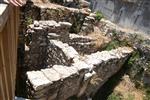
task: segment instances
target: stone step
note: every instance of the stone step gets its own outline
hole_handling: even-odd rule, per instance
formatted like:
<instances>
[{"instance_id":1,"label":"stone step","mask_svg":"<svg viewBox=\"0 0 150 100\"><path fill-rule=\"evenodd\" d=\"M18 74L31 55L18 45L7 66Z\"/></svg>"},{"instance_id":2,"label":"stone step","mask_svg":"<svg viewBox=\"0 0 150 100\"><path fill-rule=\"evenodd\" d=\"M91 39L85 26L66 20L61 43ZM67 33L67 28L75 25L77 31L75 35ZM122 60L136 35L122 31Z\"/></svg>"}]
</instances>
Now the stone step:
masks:
<instances>
[{"instance_id":1,"label":"stone step","mask_svg":"<svg viewBox=\"0 0 150 100\"><path fill-rule=\"evenodd\" d=\"M52 20L49 20L45 21L34 21L34 23L28 26L27 30L25 34L25 37L26 43L24 43L28 46L32 44L40 42L42 46L43 45L44 45L48 39L59 39L63 41L64 40L69 37L69 28L70 28L72 24L68 22L59 22L57 23L56 21ZM37 47L39 47L38 44Z\"/></svg>"},{"instance_id":2,"label":"stone step","mask_svg":"<svg viewBox=\"0 0 150 100\"><path fill-rule=\"evenodd\" d=\"M94 53L94 52L103 50L107 45L108 44L111 42L111 39L107 37L102 34L101 33L97 27L94 27L94 32L89 33L91 34L86 35L81 33L82 34L69 34L69 41L67 42L69 45L74 47L79 53L85 55L83 54L87 54Z\"/></svg>"},{"instance_id":3,"label":"stone step","mask_svg":"<svg viewBox=\"0 0 150 100\"><path fill-rule=\"evenodd\" d=\"M42 68L47 68L48 66L50 67L56 64L65 65L69 66L69 65L73 63L74 56L78 55L78 51L81 54L92 53L98 51L103 45L108 43L106 38L102 37L100 34L95 36L91 35L92 36L86 36L74 34L70 34L68 31L69 27L71 27L71 23L67 22L57 22L52 20L48 20L46 21L35 21L34 24L29 25L26 34L26 45L25 47L27 48L25 58L26 66L30 67L29 68L29 70L38 70ZM100 42L103 41L102 43Z\"/></svg>"},{"instance_id":4,"label":"stone step","mask_svg":"<svg viewBox=\"0 0 150 100\"><path fill-rule=\"evenodd\" d=\"M86 9L79 9L66 7L59 5L51 3L41 3L37 2L34 0L30 0L30 2L29 0L24 8L25 11L23 11L24 13L24 20L21 20L24 22L25 21L29 23L30 22L33 20L54 20L58 22L61 21L66 21L72 23L72 29L71 27L72 32L78 33L83 23L86 16L90 14L90 12L85 10Z\"/></svg>"},{"instance_id":5,"label":"stone step","mask_svg":"<svg viewBox=\"0 0 150 100\"><path fill-rule=\"evenodd\" d=\"M85 17L85 19L82 27L81 28L80 32L83 33L88 34L94 31L94 27L96 23L96 14L94 13L90 13L90 15Z\"/></svg>"},{"instance_id":6,"label":"stone step","mask_svg":"<svg viewBox=\"0 0 150 100\"><path fill-rule=\"evenodd\" d=\"M58 22L51 20L47 20L49 21L35 21L34 24L29 25L26 34L26 48L28 48L28 52L27 50L25 57L26 63L29 68L29 70L38 70L42 68L46 68L49 63L48 63L47 59L51 57L47 56L50 55L49 52L50 50L55 49L53 50L57 53L54 55L57 60L52 58L53 62L58 61L59 63L62 62L61 64L66 63L64 64L68 64L65 59L61 59L61 58L65 58L63 51L57 49L56 50L57 46L51 45L49 40L54 39L62 39L66 40L69 35L68 28L71 27L71 24L67 22ZM58 56L58 54L55 50L61 51L59 53L63 54L61 55ZM54 53L53 51L52 53ZM57 59L57 55L58 57ZM53 33L54 32L56 33ZM51 47L53 48L50 48Z\"/></svg>"},{"instance_id":7,"label":"stone step","mask_svg":"<svg viewBox=\"0 0 150 100\"><path fill-rule=\"evenodd\" d=\"M78 58L79 56L78 52L71 46L70 46L66 43L64 43L58 40L54 40L51 38L49 38L53 35L54 36L58 36L58 35L50 33L47 32L50 32L51 28L50 24L46 25L48 24L43 25L43 24L39 22L41 26L35 27L32 25L31 24L27 34L31 35L30 40L31 40L28 46L28 53L26 53L26 57L25 57L27 61L26 62L26 66L30 67L27 69L30 70L38 70L44 68L50 67L56 64L65 65L69 66L70 65L74 62L74 58ZM62 27L58 25L60 24L56 24L57 28L60 27ZM54 26L52 23L51 25L54 27ZM50 20L49 22L51 22ZM61 35L60 37L62 37ZM53 31L53 28L52 29Z\"/></svg>"},{"instance_id":8,"label":"stone step","mask_svg":"<svg viewBox=\"0 0 150 100\"><path fill-rule=\"evenodd\" d=\"M97 90L105 81L119 70L133 51L131 48L127 47L120 47L120 48L109 51L105 51L93 53L91 55L87 55L82 58L78 59L76 59L74 63L71 66L55 65L53 67L39 70L40 71L28 71L27 74L28 81L27 82L31 91L30 91L33 97L32 98L38 99L43 98L47 98L43 100L65 100L70 97L75 95L76 96L80 96L86 93L88 97L89 96L97 91Z\"/></svg>"},{"instance_id":9,"label":"stone step","mask_svg":"<svg viewBox=\"0 0 150 100\"><path fill-rule=\"evenodd\" d=\"M84 54L89 53L95 52L98 50L95 48L96 42L95 44L95 39L91 38L93 37L80 35L74 34L69 34L69 40L68 44L73 47L76 49L74 50L76 50L80 53Z\"/></svg>"},{"instance_id":10,"label":"stone step","mask_svg":"<svg viewBox=\"0 0 150 100\"><path fill-rule=\"evenodd\" d=\"M74 61L74 59L79 58L79 55L77 51L71 46L70 46L67 44L57 40L50 40L50 42L48 48L48 57L47 62L48 60L48 65L52 66L53 65L57 64L64 65L68 65L68 66L72 64Z\"/></svg>"}]
</instances>

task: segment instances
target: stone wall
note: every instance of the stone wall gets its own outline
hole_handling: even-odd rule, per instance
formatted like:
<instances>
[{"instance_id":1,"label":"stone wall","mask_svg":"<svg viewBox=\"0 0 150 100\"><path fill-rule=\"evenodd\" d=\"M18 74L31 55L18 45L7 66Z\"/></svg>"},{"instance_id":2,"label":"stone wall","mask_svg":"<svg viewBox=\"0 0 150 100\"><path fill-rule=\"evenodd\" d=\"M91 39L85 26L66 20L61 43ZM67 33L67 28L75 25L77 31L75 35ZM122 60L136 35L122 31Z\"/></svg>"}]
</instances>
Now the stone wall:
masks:
<instances>
[{"instance_id":1,"label":"stone wall","mask_svg":"<svg viewBox=\"0 0 150 100\"><path fill-rule=\"evenodd\" d=\"M108 51L104 51L100 52L110 41L111 39L101 34L101 30L95 25L96 21L96 14L92 13L91 12L86 4L90 4L86 1L82 0L79 3L80 7L72 8L61 5L55 4L48 2L47 3L39 2L42 0L30 0L24 8L22 8L24 12L23 12L21 27L24 37L25 54L25 58L22 69L22 79L25 84L23 84L26 88L27 95L23 96L31 99L46 100L64 100L68 99L73 96L79 98L83 96L86 97L92 97L100 86L104 84L108 79L110 77L118 71L123 65L133 51L130 47L121 47L114 50ZM75 1L71 1L74 3Z\"/></svg>"},{"instance_id":2,"label":"stone wall","mask_svg":"<svg viewBox=\"0 0 150 100\"><path fill-rule=\"evenodd\" d=\"M85 17L90 14L90 10L88 9L81 9L66 7L61 5L50 3L49 2L45 3L39 2L42 0L37 1L33 0L29 0L26 5L22 8L21 9L22 13L21 14L21 30L27 29L25 28L30 24L32 24L34 20L55 20L56 22L61 21L66 21L71 23L72 24L71 31L71 32L76 33L78 33L81 28L82 24L83 24L84 20Z\"/></svg>"},{"instance_id":3,"label":"stone wall","mask_svg":"<svg viewBox=\"0 0 150 100\"><path fill-rule=\"evenodd\" d=\"M71 96L75 96L79 97L83 95L87 96L88 97L92 96L97 90L105 81L119 70L132 52L133 51L131 48L123 47L115 50L109 51L105 51L93 53L91 55L87 55L82 58L82 59L77 57L74 61L75 61L71 66L55 65L50 68L42 69L38 71L29 71L27 72L29 91L31 93L30 98L42 99L47 100L54 100L52 99L59 100L65 100Z\"/></svg>"}]
</instances>

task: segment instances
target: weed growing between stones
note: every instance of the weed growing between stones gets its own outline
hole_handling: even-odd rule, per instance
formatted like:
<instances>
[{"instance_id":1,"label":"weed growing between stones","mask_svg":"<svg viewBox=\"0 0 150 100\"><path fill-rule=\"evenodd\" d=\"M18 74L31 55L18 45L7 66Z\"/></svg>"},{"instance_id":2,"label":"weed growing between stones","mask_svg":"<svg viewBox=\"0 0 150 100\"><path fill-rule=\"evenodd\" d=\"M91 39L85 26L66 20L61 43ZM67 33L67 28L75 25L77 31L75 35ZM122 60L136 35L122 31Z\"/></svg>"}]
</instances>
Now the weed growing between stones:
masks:
<instances>
[{"instance_id":1,"label":"weed growing between stones","mask_svg":"<svg viewBox=\"0 0 150 100\"><path fill-rule=\"evenodd\" d=\"M33 23L33 19L30 17L29 16L26 20L26 24L27 26Z\"/></svg>"},{"instance_id":2,"label":"weed growing between stones","mask_svg":"<svg viewBox=\"0 0 150 100\"><path fill-rule=\"evenodd\" d=\"M99 21L103 18L104 18L103 14L99 11L97 11L96 14L96 20Z\"/></svg>"},{"instance_id":3,"label":"weed growing between stones","mask_svg":"<svg viewBox=\"0 0 150 100\"><path fill-rule=\"evenodd\" d=\"M129 46L129 44L126 40L122 41L116 40L112 40L106 47L106 48L104 49L109 50L115 49L121 46Z\"/></svg>"}]
</instances>

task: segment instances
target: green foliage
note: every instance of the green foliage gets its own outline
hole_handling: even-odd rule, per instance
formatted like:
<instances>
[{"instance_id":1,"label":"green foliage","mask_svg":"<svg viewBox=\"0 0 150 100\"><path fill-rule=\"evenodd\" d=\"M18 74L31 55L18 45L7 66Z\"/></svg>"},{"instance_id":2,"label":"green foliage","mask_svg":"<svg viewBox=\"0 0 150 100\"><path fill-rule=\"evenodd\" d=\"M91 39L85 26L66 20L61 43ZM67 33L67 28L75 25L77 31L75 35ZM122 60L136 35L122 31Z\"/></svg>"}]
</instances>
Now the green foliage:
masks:
<instances>
[{"instance_id":1,"label":"green foliage","mask_svg":"<svg viewBox=\"0 0 150 100\"><path fill-rule=\"evenodd\" d=\"M97 11L96 14L96 20L100 21L103 17L104 18L103 14L99 11Z\"/></svg>"},{"instance_id":2,"label":"green foliage","mask_svg":"<svg viewBox=\"0 0 150 100\"><path fill-rule=\"evenodd\" d=\"M107 100L122 100L120 95L116 93L112 93L108 98Z\"/></svg>"},{"instance_id":3,"label":"green foliage","mask_svg":"<svg viewBox=\"0 0 150 100\"><path fill-rule=\"evenodd\" d=\"M135 100L135 97L133 95L129 94L128 95L128 96L126 100Z\"/></svg>"},{"instance_id":4,"label":"green foliage","mask_svg":"<svg viewBox=\"0 0 150 100\"><path fill-rule=\"evenodd\" d=\"M112 35L113 37L111 42L107 45L105 49L108 50L116 49L116 48L124 46L128 46L131 47L131 45L129 41L125 39L123 40L119 40L118 37L119 39L118 35L120 35L114 30L113 32L112 30Z\"/></svg>"},{"instance_id":5,"label":"green foliage","mask_svg":"<svg viewBox=\"0 0 150 100\"><path fill-rule=\"evenodd\" d=\"M139 59L140 59L140 53L137 51L133 52L133 53L129 60L128 59L128 64L132 66L133 66L135 62Z\"/></svg>"},{"instance_id":6,"label":"green foliage","mask_svg":"<svg viewBox=\"0 0 150 100\"><path fill-rule=\"evenodd\" d=\"M110 50L115 49L122 46L129 46L128 42L124 40L125 41L114 40L112 41L106 46L106 50Z\"/></svg>"},{"instance_id":7,"label":"green foliage","mask_svg":"<svg viewBox=\"0 0 150 100\"><path fill-rule=\"evenodd\" d=\"M127 63L128 68L128 72L127 72L132 80L135 84L135 85L137 88L141 87L142 83L141 85L141 79L143 74L144 68L143 70L143 65L141 65L145 62L141 60L141 57L139 51L134 51L131 56Z\"/></svg>"},{"instance_id":8,"label":"green foliage","mask_svg":"<svg viewBox=\"0 0 150 100\"><path fill-rule=\"evenodd\" d=\"M115 40L112 41L107 45L106 50L111 50L116 48L120 46L119 43L119 41Z\"/></svg>"},{"instance_id":9,"label":"green foliage","mask_svg":"<svg viewBox=\"0 0 150 100\"><path fill-rule=\"evenodd\" d=\"M27 26L33 23L33 19L30 17L29 16L26 20L26 24Z\"/></svg>"}]
</instances>

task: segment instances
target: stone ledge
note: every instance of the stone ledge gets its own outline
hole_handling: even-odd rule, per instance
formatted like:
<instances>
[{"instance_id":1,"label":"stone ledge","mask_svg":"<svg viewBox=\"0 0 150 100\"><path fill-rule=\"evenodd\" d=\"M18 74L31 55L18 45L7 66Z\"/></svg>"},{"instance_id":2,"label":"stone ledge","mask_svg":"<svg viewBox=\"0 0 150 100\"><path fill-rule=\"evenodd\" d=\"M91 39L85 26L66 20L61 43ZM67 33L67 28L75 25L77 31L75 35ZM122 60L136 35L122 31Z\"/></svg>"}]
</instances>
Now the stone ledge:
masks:
<instances>
[{"instance_id":1,"label":"stone ledge","mask_svg":"<svg viewBox=\"0 0 150 100\"><path fill-rule=\"evenodd\" d=\"M121 47L115 50L98 52L86 56L81 59L76 60L76 62L71 66L54 65L52 68L43 69L40 71L31 71L27 72L27 76L30 84L30 88L32 88L33 87L35 92L33 94L40 92L41 93L40 91L42 91L43 96L37 98L40 98L44 96L49 97L52 95L57 94L56 97L60 99L57 100L64 100L70 97L70 96L77 95L79 92L80 94L80 95L86 92L86 93L90 95L91 93L96 91L97 89L94 84L91 84L91 81L94 81L96 76L99 80L98 81L97 87L107 80L107 79L119 70L122 66L126 60L133 51L131 48L125 47ZM48 91L52 91L57 90L57 93L59 90L59 94L58 94L55 92L52 93L54 94L47 94ZM80 73L81 70L85 70L86 69L88 70L83 73ZM48 73L46 72L51 70L53 70L53 72L52 73ZM81 61L82 63L77 63ZM38 80L42 80L41 81L38 82ZM83 63L86 63L82 65L81 64ZM53 75L56 75L54 78ZM70 91L69 93L68 95L68 91ZM55 87L58 86L59 84L59 87ZM82 85L85 84L87 85ZM84 86L85 88L82 87ZM90 88L93 87L92 89ZM83 93L80 92L82 91ZM43 73L44 71L44 75Z\"/></svg>"}]
</instances>

